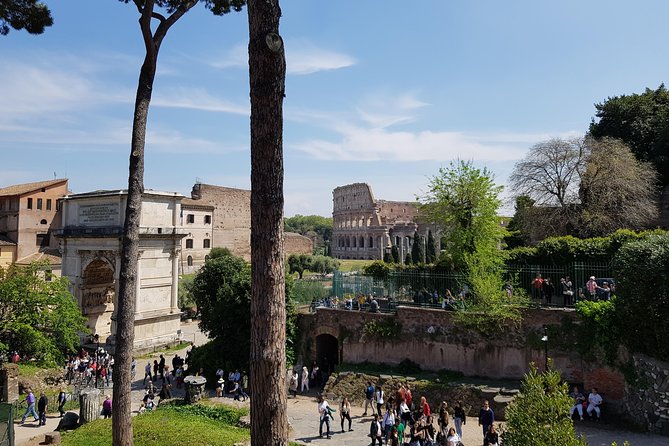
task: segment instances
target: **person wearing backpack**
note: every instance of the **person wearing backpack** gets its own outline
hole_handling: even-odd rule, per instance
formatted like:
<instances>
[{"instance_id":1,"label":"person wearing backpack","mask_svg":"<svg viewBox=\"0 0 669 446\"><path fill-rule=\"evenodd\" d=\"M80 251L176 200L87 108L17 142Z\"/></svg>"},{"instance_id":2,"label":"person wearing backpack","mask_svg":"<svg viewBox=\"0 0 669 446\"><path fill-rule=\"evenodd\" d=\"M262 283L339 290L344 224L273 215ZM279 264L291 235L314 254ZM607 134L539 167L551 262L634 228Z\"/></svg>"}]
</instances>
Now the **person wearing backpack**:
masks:
<instances>
[{"instance_id":1,"label":"person wearing backpack","mask_svg":"<svg viewBox=\"0 0 669 446\"><path fill-rule=\"evenodd\" d=\"M365 406L363 416L367 416L367 409L369 405L371 407L372 415L375 415L373 399L375 394L375 390L374 387L371 382L368 382L365 391Z\"/></svg>"}]
</instances>

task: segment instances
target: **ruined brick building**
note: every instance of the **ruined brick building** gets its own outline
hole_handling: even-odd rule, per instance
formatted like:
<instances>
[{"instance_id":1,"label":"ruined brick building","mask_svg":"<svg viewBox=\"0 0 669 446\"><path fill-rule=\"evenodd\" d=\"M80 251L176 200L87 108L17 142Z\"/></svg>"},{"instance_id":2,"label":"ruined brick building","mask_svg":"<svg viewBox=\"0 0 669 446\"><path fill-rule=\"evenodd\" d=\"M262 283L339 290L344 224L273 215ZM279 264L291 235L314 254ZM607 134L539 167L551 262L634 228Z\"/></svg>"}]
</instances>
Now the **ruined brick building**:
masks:
<instances>
[{"instance_id":1,"label":"ruined brick building","mask_svg":"<svg viewBox=\"0 0 669 446\"><path fill-rule=\"evenodd\" d=\"M358 259L381 260L393 245L397 245L402 260L411 251L416 230L421 237L420 243L425 243L429 231L434 229L431 225L420 223L418 216L418 203L414 202L392 201L375 199L371 186L365 183L355 183L335 188L333 192L333 231L332 256L341 259ZM434 233L436 242L438 238Z\"/></svg>"},{"instance_id":2,"label":"ruined brick building","mask_svg":"<svg viewBox=\"0 0 669 446\"><path fill-rule=\"evenodd\" d=\"M211 247L224 247L230 249L232 253L249 261L251 256L250 238L251 232L251 213L250 209L251 191L200 183L196 183L193 187L190 198L183 201L183 215L184 227L189 230L189 235L184 240L184 247L182 251L182 271L189 272L196 269L204 263L204 258ZM298 234L287 232L285 236L285 254L313 254L313 244L310 238Z\"/></svg>"}]
</instances>

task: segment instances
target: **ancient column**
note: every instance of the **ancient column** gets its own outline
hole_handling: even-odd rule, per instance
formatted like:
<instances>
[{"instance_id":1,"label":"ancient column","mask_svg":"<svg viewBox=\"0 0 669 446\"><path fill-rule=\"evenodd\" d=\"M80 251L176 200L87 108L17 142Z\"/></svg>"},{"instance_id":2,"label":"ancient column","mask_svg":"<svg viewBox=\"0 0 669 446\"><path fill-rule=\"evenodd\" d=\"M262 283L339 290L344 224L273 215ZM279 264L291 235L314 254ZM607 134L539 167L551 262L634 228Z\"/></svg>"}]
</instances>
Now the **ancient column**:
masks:
<instances>
[{"instance_id":1,"label":"ancient column","mask_svg":"<svg viewBox=\"0 0 669 446\"><path fill-rule=\"evenodd\" d=\"M98 419L100 415L100 389L86 388L81 391L79 398L80 404L80 413L79 422L81 425Z\"/></svg>"},{"instance_id":2,"label":"ancient column","mask_svg":"<svg viewBox=\"0 0 669 446\"><path fill-rule=\"evenodd\" d=\"M179 249L177 246L178 242L175 238L175 245L172 252L170 256L172 263L172 275L171 298L171 313L175 313L178 312L178 280L179 276L178 272L178 259Z\"/></svg>"}]
</instances>

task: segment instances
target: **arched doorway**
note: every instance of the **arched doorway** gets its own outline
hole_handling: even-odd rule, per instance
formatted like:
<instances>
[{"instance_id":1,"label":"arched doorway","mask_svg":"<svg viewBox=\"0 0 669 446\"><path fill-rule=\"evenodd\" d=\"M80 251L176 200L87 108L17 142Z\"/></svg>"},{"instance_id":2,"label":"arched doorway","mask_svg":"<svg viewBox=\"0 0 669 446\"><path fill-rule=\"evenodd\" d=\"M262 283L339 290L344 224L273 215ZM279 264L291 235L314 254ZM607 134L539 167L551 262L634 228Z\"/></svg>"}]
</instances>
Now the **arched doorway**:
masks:
<instances>
[{"instance_id":1,"label":"arched doorway","mask_svg":"<svg viewBox=\"0 0 669 446\"><path fill-rule=\"evenodd\" d=\"M329 375L335 370L335 366L339 364L339 344L337 338L329 334L321 334L316 337L316 359L317 363L322 370Z\"/></svg>"},{"instance_id":2,"label":"arched doorway","mask_svg":"<svg viewBox=\"0 0 669 446\"><path fill-rule=\"evenodd\" d=\"M94 334L97 334L104 339L108 336L112 334L111 319L114 308L115 293L116 289L114 269L108 262L100 258L96 258L87 265L82 274L82 283L80 289L80 298L82 313L88 318L88 326Z\"/></svg>"}]
</instances>

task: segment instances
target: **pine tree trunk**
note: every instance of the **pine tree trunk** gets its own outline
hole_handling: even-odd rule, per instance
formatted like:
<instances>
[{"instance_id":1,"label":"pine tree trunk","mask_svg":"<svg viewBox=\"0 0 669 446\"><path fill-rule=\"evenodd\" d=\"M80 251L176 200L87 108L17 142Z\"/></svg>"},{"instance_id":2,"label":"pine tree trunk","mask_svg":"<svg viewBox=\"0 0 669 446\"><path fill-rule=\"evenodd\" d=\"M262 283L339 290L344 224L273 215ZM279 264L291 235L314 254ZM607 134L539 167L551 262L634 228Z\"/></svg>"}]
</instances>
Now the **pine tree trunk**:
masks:
<instances>
[{"instance_id":1,"label":"pine tree trunk","mask_svg":"<svg viewBox=\"0 0 669 446\"><path fill-rule=\"evenodd\" d=\"M119 292L117 316L113 397L114 413L112 420L112 444L116 446L130 446L134 445L131 412L131 366L134 344L134 330L137 283L139 279L137 275L139 254L139 230L142 195L144 191L144 153L147 119L155 72L157 51L155 57L147 55L140 73L135 105L130 157L128 190L119 280Z\"/></svg>"},{"instance_id":2,"label":"pine tree trunk","mask_svg":"<svg viewBox=\"0 0 669 446\"><path fill-rule=\"evenodd\" d=\"M283 193L282 108L285 86L285 59L283 42L279 34L279 22L281 11L277 0L249 0L248 5L251 114L251 156L252 162L251 185L251 218L252 284L251 310L252 322L250 363L252 397L251 402L251 444L255 446L284 446L288 444L288 424L286 412L285 322L286 318L283 237Z\"/></svg>"}]
</instances>

